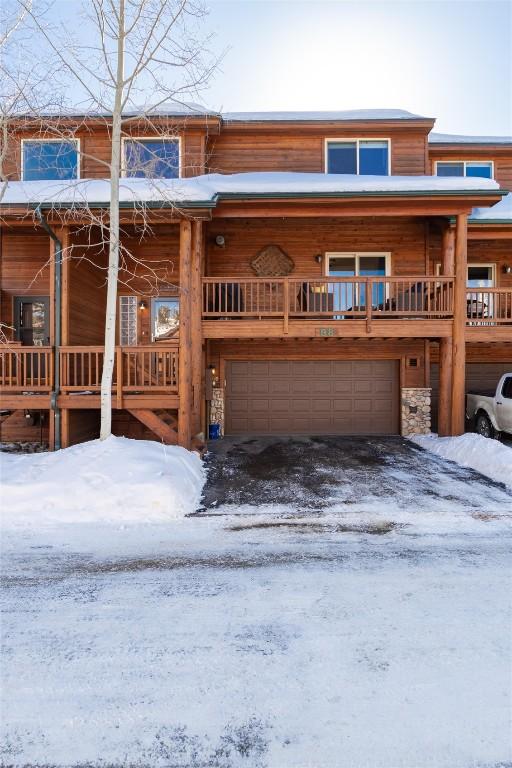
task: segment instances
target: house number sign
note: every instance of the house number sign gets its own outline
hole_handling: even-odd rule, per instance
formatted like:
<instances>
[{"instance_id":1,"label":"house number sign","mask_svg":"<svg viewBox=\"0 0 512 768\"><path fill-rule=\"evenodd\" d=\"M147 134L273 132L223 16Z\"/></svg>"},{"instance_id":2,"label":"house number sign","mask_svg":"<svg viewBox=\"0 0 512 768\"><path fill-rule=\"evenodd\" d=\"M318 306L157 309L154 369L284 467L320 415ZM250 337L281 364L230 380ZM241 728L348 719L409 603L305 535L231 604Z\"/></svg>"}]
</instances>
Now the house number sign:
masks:
<instances>
[{"instance_id":1,"label":"house number sign","mask_svg":"<svg viewBox=\"0 0 512 768\"><path fill-rule=\"evenodd\" d=\"M337 335L337 332L335 328L331 327L320 327L319 330L319 335L322 337L332 337Z\"/></svg>"}]
</instances>

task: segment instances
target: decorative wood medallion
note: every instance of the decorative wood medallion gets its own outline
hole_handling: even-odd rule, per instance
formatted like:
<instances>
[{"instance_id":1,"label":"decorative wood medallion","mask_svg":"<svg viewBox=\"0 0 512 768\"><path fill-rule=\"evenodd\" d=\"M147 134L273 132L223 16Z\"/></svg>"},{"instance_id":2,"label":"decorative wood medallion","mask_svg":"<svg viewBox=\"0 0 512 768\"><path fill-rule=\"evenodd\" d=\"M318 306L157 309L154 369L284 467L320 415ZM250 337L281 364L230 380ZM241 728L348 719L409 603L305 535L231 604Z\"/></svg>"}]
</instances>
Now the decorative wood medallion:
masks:
<instances>
[{"instance_id":1,"label":"decorative wood medallion","mask_svg":"<svg viewBox=\"0 0 512 768\"><path fill-rule=\"evenodd\" d=\"M257 255L251 260L251 268L258 277L282 277L286 276L292 272L295 266L293 260L278 246L273 244L269 244L259 251Z\"/></svg>"}]
</instances>

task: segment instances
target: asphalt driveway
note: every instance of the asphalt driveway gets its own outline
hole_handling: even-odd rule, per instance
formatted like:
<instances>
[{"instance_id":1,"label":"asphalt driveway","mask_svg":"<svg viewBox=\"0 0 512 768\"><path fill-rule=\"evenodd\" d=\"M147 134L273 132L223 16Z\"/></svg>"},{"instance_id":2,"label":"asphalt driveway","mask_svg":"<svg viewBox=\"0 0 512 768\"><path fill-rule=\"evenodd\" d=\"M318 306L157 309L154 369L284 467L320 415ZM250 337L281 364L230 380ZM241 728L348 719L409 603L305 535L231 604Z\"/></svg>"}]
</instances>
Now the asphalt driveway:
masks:
<instances>
[{"instance_id":1,"label":"asphalt driveway","mask_svg":"<svg viewBox=\"0 0 512 768\"><path fill-rule=\"evenodd\" d=\"M232 515L237 507L245 515L247 506L259 507L260 513L266 505L270 512L282 504L299 515L342 508L364 513L388 504L398 511L441 511L512 512L512 492L504 486L489 479L476 472L435 456L400 437L254 437L226 438L210 443L207 457L208 477L201 514L224 512Z\"/></svg>"}]
</instances>

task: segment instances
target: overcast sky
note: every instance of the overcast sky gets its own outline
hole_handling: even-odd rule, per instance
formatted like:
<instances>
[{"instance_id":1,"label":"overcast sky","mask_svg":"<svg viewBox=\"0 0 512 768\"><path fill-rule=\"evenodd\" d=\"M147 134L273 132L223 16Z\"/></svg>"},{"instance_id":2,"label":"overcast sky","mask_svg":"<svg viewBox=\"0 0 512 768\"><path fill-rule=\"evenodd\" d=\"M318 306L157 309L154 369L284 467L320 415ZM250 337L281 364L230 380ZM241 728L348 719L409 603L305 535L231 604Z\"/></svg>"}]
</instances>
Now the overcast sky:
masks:
<instances>
[{"instance_id":1,"label":"overcast sky","mask_svg":"<svg viewBox=\"0 0 512 768\"><path fill-rule=\"evenodd\" d=\"M210 0L211 13L207 23L216 31L218 49L230 48L206 98L211 106L227 110L342 109L374 107L402 108L439 119L435 130L462 133L512 134L512 0L404 0L397 2L376 2L332 0Z\"/></svg>"}]
</instances>

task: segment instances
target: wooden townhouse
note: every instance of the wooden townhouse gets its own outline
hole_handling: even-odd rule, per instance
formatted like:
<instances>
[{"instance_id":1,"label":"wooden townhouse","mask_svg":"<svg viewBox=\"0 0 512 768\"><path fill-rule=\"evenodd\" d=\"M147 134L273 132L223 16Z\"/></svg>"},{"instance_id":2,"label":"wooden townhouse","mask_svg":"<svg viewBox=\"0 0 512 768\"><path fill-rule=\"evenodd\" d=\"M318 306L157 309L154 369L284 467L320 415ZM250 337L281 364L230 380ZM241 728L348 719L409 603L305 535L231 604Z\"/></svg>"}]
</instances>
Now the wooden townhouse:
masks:
<instances>
[{"instance_id":1,"label":"wooden townhouse","mask_svg":"<svg viewBox=\"0 0 512 768\"><path fill-rule=\"evenodd\" d=\"M120 205L122 254L118 291L117 344L113 388L113 433L193 446L217 424L225 435L276 434L404 434L429 431L432 423L442 436L464 432L466 388L494 385L501 372L512 369L512 213L506 191L512 188L512 139L443 136L432 132L434 120L396 110L325 113L212 113L193 108L169 110L125 124ZM6 172L9 181L1 199L0 319L5 337L0 352L2 441L41 441L57 449L98 436L105 313L107 249L104 226L108 219L109 189L104 177L110 154L108 117L63 116L36 127L32 122L12 123Z\"/></svg>"}]
</instances>

